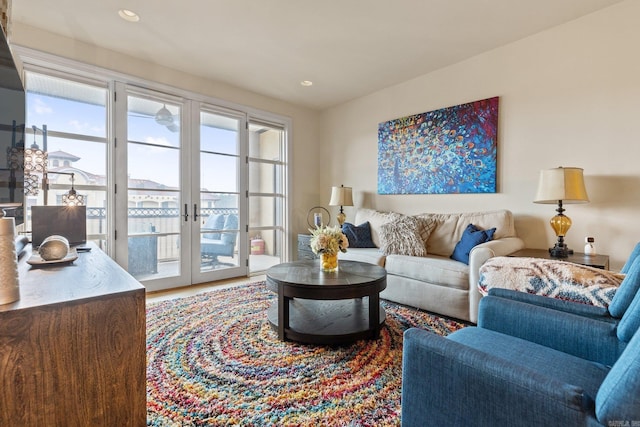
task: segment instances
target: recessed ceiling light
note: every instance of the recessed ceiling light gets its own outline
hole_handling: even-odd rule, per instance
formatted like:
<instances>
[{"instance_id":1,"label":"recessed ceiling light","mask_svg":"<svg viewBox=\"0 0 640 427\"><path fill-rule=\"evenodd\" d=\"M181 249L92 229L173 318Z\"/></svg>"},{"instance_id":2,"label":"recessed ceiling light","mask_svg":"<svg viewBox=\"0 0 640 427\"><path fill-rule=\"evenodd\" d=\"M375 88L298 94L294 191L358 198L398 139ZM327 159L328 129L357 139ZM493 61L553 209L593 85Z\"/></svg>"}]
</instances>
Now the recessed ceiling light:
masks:
<instances>
[{"instance_id":1,"label":"recessed ceiling light","mask_svg":"<svg viewBox=\"0 0 640 427\"><path fill-rule=\"evenodd\" d=\"M132 11L127 9L120 9L118 12L119 16L123 19L130 22L138 22L140 19L139 15Z\"/></svg>"},{"instance_id":2,"label":"recessed ceiling light","mask_svg":"<svg viewBox=\"0 0 640 427\"><path fill-rule=\"evenodd\" d=\"M308 80L304 80L299 83L303 86L308 87L308 86L312 86L313 84L313 82Z\"/></svg>"}]
</instances>

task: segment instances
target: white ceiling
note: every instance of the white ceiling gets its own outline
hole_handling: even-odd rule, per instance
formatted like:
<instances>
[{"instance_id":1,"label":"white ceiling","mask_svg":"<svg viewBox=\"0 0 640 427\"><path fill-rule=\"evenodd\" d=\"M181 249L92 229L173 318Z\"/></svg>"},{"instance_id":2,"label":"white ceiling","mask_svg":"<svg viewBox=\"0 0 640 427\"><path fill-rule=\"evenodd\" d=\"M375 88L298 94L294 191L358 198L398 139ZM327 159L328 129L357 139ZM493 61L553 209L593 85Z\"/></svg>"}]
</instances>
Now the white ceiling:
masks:
<instances>
[{"instance_id":1,"label":"white ceiling","mask_svg":"<svg viewBox=\"0 0 640 427\"><path fill-rule=\"evenodd\" d=\"M168 67L229 84L275 98L318 109L330 107L427 73L617 3L622 0L181 0L12 0L12 20L133 56ZM117 14L119 8L131 9L141 16L139 23L124 22ZM313 80L313 87L300 86L302 80Z\"/></svg>"}]
</instances>

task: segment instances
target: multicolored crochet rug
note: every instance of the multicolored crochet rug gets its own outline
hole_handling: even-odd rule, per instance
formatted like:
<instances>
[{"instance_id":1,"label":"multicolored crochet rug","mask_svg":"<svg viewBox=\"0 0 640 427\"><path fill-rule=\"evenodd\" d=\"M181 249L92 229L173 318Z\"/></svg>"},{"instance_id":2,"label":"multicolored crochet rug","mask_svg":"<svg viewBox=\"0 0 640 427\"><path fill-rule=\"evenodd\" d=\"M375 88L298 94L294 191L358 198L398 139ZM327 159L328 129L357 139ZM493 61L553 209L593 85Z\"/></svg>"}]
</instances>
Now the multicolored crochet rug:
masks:
<instances>
[{"instance_id":1,"label":"multicolored crochet rug","mask_svg":"<svg viewBox=\"0 0 640 427\"><path fill-rule=\"evenodd\" d=\"M151 426L276 426L400 426L402 332L415 325L443 336L462 327L462 323L383 301L387 316L386 324L377 341L359 341L350 345L337 347L305 345L280 341L266 319L266 311L275 295L266 289L264 281L210 292L190 297L150 304L147 308L147 424Z\"/></svg>"}]
</instances>

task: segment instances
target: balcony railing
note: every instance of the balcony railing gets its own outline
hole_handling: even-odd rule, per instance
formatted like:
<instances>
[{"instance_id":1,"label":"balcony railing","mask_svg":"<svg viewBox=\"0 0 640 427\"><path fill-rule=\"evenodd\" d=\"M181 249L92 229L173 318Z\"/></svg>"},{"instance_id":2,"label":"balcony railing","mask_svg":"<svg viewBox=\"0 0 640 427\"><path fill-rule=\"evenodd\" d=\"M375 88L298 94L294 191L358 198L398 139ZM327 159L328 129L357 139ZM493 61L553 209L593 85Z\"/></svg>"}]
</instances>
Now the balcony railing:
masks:
<instances>
[{"instance_id":1,"label":"balcony railing","mask_svg":"<svg viewBox=\"0 0 640 427\"><path fill-rule=\"evenodd\" d=\"M154 236L157 240L157 258L158 262L179 260L181 221L184 221L181 210L175 207L168 208L154 207L129 207L128 212L128 227L130 238L139 239L148 236ZM87 207L87 233L89 239L99 242L100 247L104 244L106 229L106 208L100 207ZM211 214L238 214L238 208L203 208L200 212L200 220L203 224Z\"/></svg>"}]
</instances>

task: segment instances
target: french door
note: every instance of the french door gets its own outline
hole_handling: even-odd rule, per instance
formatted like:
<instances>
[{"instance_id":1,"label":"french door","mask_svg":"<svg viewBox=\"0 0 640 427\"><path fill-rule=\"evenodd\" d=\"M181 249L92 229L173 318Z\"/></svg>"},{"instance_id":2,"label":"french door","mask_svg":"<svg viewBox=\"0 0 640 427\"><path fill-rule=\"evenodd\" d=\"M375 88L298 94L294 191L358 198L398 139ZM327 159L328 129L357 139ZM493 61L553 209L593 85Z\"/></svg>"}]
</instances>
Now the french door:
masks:
<instances>
[{"instance_id":1,"label":"french door","mask_svg":"<svg viewBox=\"0 0 640 427\"><path fill-rule=\"evenodd\" d=\"M246 185L246 162L240 162L245 155L241 141L245 140L246 116L241 113L205 106L196 102L116 83L115 118L127 126L118 126L116 132L115 165L126 165L126 173L116 173L116 260L151 291L246 275L248 271L247 237L246 216L247 197L240 192Z\"/></svg>"}]
</instances>

